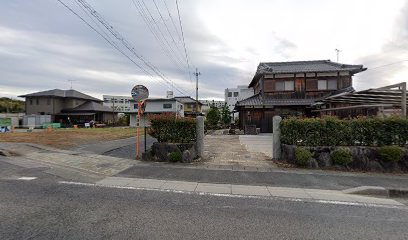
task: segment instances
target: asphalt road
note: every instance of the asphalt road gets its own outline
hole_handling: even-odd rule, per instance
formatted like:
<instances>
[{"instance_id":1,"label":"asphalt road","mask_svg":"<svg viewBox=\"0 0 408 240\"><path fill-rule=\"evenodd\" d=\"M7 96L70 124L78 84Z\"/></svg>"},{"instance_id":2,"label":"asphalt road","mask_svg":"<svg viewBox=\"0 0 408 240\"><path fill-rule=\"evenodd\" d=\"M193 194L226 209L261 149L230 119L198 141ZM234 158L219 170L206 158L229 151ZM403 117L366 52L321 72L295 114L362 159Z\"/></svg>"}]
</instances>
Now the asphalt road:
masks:
<instances>
[{"instance_id":1,"label":"asphalt road","mask_svg":"<svg viewBox=\"0 0 408 240\"><path fill-rule=\"evenodd\" d=\"M385 208L352 206L271 199L242 198L153 191L109 188L89 186L69 185L59 183L59 178L44 173L39 169L28 171L2 162L0 176L0 239L408 239L406 228L408 224L408 210L404 208ZM29 181L16 180L20 176L30 176L35 175L37 179Z\"/></svg>"},{"instance_id":2,"label":"asphalt road","mask_svg":"<svg viewBox=\"0 0 408 240\"><path fill-rule=\"evenodd\" d=\"M86 152L91 152L97 154L109 156L122 158L135 159L136 155L136 137L128 138L108 141L97 143L89 144L85 144L79 147L74 148L71 150ZM152 146L154 142L157 142L157 140L149 135L146 135L146 146L148 150ZM145 139L143 134L140 138L140 150L142 154L145 149Z\"/></svg>"},{"instance_id":3,"label":"asphalt road","mask_svg":"<svg viewBox=\"0 0 408 240\"><path fill-rule=\"evenodd\" d=\"M323 173L315 172L312 174L291 171L279 172L259 172L243 171L221 170L215 170L195 168L185 168L166 166L163 164L159 166L139 165L129 168L115 176L123 177L146 178L185 181L213 183L221 183L251 185L264 185L284 187L305 188L310 188L338 190L362 186L380 186L390 188L406 188L408 185L408 176L403 177L388 175L364 175L350 176L349 174L335 173Z\"/></svg>"}]
</instances>

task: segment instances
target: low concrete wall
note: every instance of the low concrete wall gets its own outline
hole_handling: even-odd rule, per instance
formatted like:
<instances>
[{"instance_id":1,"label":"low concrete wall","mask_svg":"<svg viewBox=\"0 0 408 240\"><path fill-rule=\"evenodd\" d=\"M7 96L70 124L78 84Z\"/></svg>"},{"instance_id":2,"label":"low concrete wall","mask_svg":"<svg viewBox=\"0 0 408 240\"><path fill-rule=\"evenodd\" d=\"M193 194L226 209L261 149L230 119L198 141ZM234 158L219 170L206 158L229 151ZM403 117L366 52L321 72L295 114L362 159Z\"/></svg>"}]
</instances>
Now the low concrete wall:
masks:
<instances>
[{"instance_id":1,"label":"low concrete wall","mask_svg":"<svg viewBox=\"0 0 408 240\"><path fill-rule=\"evenodd\" d=\"M408 172L408 149L404 147L404 155L402 159L398 162L384 162L378 158L378 154L377 153L378 147L350 146L346 148L350 149L352 153L353 161L348 167L352 169L367 171L381 171L386 172L401 171ZM303 147L309 150L313 153L311 168L320 168L324 169L343 168L340 166L336 166L330 158L330 153L339 147L317 146L319 147ZM290 163L295 164L295 150L297 146L292 145L288 145L282 144L282 160Z\"/></svg>"}]
</instances>

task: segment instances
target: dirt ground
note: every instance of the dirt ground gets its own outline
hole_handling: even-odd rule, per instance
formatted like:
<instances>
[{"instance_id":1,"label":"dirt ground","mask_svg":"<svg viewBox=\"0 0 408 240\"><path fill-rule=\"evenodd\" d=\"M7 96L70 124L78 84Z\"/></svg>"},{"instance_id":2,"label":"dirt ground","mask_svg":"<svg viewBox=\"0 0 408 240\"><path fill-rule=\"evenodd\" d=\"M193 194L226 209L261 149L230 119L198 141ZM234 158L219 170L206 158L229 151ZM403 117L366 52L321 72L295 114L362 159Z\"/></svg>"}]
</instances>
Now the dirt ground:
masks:
<instances>
[{"instance_id":1,"label":"dirt ground","mask_svg":"<svg viewBox=\"0 0 408 240\"><path fill-rule=\"evenodd\" d=\"M51 132L47 132L46 130L37 132L20 132L0 134L0 142L17 142L32 143L37 144L46 145L58 148L66 149L78 146L85 143L94 143L102 141L114 140L119 139L125 138L132 137L136 135L136 130L133 128L94 128L90 129L58 129ZM141 134L143 134L143 130L140 130Z\"/></svg>"}]
</instances>

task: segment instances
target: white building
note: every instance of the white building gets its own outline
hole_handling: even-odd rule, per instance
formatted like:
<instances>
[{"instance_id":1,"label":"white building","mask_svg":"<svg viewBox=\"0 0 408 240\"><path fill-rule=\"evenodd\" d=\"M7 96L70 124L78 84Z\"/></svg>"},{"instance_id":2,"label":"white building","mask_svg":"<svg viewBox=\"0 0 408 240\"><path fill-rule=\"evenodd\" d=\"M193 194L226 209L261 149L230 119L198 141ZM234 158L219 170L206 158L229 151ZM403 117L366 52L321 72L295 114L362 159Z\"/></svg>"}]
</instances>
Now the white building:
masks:
<instances>
[{"instance_id":1,"label":"white building","mask_svg":"<svg viewBox=\"0 0 408 240\"><path fill-rule=\"evenodd\" d=\"M202 103L202 112L206 114L212 105L213 105L217 108L221 110L225 105L225 102L223 101L207 100L199 100L200 103Z\"/></svg>"},{"instance_id":2,"label":"white building","mask_svg":"<svg viewBox=\"0 0 408 240\"><path fill-rule=\"evenodd\" d=\"M169 99L158 98L156 99L147 99L145 102L144 116L141 120L140 124L141 126L148 125L147 118L146 120L146 115L153 114L169 113L173 113L177 115L179 117L184 117L184 108L182 103L173 98ZM130 113L130 125L131 127L135 127L136 122L137 108L138 110L137 105L138 104L133 101L132 102Z\"/></svg>"},{"instance_id":3,"label":"white building","mask_svg":"<svg viewBox=\"0 0 408 240\"><path fill-rule=\"evenodd\" d=\"M132 107L132 97L124 96L117 96L107 95L103 95L103 105L109 107L113 109L114 107L114 111L118 113L122 113L131 111Z\"/></svg>"},{"instance_id":4,"label":"white building","mask_svg":"<svg viewBox=\"0 0 408 240\"><path fill-rule=\"evenodd\" d=\"M230 111L232 112L234 108L237 101L240 101L248 98L254 95L254 90L253 88L249 88L245 85L240 85L236 87L238 88L229 88L225 89L225 101L228 106ZM238 116L236 113L235 117Z\"/></svg>"}]
</instances>

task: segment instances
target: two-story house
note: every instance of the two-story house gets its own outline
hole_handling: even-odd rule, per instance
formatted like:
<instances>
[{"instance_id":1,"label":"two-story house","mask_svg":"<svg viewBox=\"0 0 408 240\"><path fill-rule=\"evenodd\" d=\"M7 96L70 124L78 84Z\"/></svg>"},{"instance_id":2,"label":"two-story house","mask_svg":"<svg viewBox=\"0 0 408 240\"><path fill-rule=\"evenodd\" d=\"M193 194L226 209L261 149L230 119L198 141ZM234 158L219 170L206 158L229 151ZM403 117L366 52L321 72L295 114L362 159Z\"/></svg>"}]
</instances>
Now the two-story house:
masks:
<instances>
[{"instance_id":1,"label":"two-story house","mask_svg":"<svg viewBox=\"0 0 408 240\"><path fill-rule=\"evenodd\" d=\"M53 89L47 91L37 92L19 96L26 98L25 105L26 115L51 115L51 122L60 122L63 124L82 124L91 120L103 122L113 121L113 113L111 108L102 105L103 101L72 89L68 90Z\"/></svg>"},{"instance_id":2,"label":"two-story house","mask_svg":"<svg viewBox=\"0 0 408 240\"><path fill-rule=\"evenodd\" d=\"M148 115L157 114L162 114L169 113L174 115L180 118L184 117L184 108L183 104L174 98L149 98L144 103L144 108L143 115L140 120L140 126L149 125ZM136 122L138 109L138 103L132 100L132 106L130 113L128 113L130 117L129 120L129 126L134 127L136 126Z\"/></svg>"},{"instance_id":3,"label":"two-story house","mask_svg":"<svg viewBox=\"0 0 408 240\"><path fill-rule=\"evenodd\" d=\"M353 91L352 82L353 75L366 70L362 65L352 65L333 62L329 60L317 60L315 61L277 62L260 63L254 76L248 87L249 88L254 88L255 95L246 99L237 102L235 109L239 114L239 122L242 129L247 125L255 125L262 132L272 132L272 116L279 115L283 117L290 116L312 116L312 109L316 101L322 100L329 96L342 92Z\"/></svg>"},{"instance_id":4,"label":"two-story house","mask_svg":"<svg viewBox=\"0 0 408 240\"><path fill-rule=\"evenodd\" d=\"M194 117L198 115L202 115L202 108L203 104L200 102L198 102L198 112L197 109L197 101L189 96L182 96L178 97L175 97L176 100L180 102L184 105L184 115L190 117Z\"/></svg>"}]
</instances>

